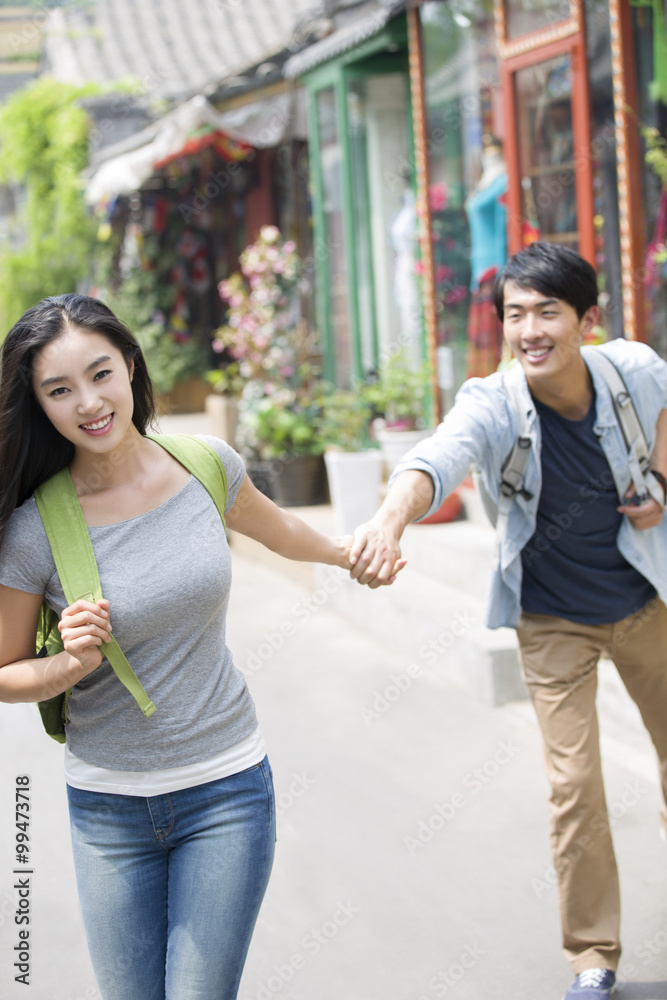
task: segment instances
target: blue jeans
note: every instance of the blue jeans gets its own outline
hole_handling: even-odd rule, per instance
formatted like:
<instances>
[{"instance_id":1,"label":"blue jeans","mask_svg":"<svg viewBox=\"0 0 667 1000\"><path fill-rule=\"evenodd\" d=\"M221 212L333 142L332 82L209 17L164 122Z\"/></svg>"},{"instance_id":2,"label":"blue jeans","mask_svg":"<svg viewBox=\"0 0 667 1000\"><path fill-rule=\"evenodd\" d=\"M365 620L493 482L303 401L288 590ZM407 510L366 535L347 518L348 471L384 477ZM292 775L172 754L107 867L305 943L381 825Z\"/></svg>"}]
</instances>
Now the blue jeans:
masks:
<instances>
[{"instance_id":1,"label":"blue jeans","mask_svg":"<svg viewBox=\"0 0 667 1000\"><path fill-rule=\"evenodd\" d=\"M275 808L272 778L267 757L260 764L229 777L171 793L147 798L91 792L68 787L73 850L79 895L91 960L103 1000L235 1000L249 944L271 871L275 841Z\"/></svg>"}]
</instances>

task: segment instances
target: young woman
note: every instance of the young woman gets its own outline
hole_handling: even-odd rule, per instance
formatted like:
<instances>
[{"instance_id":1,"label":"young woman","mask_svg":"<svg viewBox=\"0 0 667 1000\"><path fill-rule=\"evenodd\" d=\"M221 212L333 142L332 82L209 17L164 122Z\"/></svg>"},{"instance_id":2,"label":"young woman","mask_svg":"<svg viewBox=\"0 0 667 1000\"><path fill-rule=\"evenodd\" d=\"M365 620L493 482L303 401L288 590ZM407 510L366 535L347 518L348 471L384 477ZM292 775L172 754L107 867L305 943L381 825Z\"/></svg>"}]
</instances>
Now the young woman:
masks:
<instances>
[{"instance_id":1,"label":"young woman","mask_svg":"<svg viewBox=\"0 0 667 1000\"><path fill-rule=\"evenodd\" d=\"M102 302L72 293L42 300L11 329L3 345L0 390L0 701L17 703L45 700L70 688L65 765L77 882L91 958L103 1000L235 1000L249 942L273 863L275 816L271 773L250 695L225 643L225 619L230 587L230 555L219 512L204 487L158 444L143 436L154 417L152 390L143 355L134 337ZM253 487L237 454L225 442L208 438L227 469L227 524L290 559L316 561L348 568L351 538L324 538L291 513L278 508ZM35 488L68 465L92 539L104 600L67 605L34 498ZM158 709L146 719L103 657L110 630ZM37 621L43 598L59 615L64 651L41 659L34 656Z\"/></svg>"}]
</instances>

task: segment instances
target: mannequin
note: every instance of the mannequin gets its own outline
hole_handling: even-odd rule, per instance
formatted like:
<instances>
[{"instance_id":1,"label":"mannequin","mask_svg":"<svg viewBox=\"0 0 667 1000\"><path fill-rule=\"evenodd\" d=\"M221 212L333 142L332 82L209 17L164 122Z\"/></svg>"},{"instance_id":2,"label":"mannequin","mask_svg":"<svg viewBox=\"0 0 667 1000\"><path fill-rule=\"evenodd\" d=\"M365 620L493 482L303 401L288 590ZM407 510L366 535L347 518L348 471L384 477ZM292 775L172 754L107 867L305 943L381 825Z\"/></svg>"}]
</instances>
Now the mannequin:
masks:
<instances>
[{"instance_id":1,"label":"mannequin","mask_svg":"<svg viewBox=\"0 0 667 1000\"><path fill-rule=\"evenodd\" d=\"M506 207L500 199L507 192L508 180L507 170L502 154L500 141L488 135L485 139L481 156L482 162L482 174L477 185L466 201L465 206L470 228L471 248L471 287L474 291L479 285L480 276L493 267L499 269L504 265L506 258Z\"/></svg>"},{"instance_id":2,"label":"mannequin","mask_svg":"<svg viewBox=\"0 0 667 1000\"><path fill-rule=\"evenodd\" d=\"M401 343L417 343L420 327L420 314L419 297L416 279L416 266L417 258L416 249L417 231L414 192L408 184L402 192L402 205L392 221L389 232L391 243L396 255L394 263L394 274L395 278L394 293L400 319Z\"/></svg>"},{"instance_id":3,"label":"mannequin","mask_svg":"<svg viewBox=\"0 0 667 1000\"><path fill-rule=\"evenodd\" d=\"M501 359L502 345L502 334L493 303L493 286L496 274L505 263L507 252L506 221L506 209L503 198L508 188L508 176L500 141L492 136L485 136L483 142L481 178L465 204L470 229L471 299L468 328L467 376L483 377L495 371Z\"/></svg>"}]
</instances>

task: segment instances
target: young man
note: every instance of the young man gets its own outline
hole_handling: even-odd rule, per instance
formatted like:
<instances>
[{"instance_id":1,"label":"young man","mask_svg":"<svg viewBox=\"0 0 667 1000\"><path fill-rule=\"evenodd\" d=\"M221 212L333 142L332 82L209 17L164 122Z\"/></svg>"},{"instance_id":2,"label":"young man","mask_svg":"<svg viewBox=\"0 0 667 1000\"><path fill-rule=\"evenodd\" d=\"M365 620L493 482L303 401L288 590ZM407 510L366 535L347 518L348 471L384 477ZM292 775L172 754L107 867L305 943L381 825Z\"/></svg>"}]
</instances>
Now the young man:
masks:
<instances>
[{"instance_id":1,"label":"young man","mask_svg":"<svg viewBox=\"0 0 667 1000\"><path fill-rule=\"evenodd\" d=\"M373 587L387 583L400 552L399 543L405 525L432 513L475 465L479 468L486 491L497 501L502 467L528 420L531 446L522 495L517 493L499 531L498 561L492 577L487 613L488 627L513 626L517 629L523 673L542 730L551 795L552 851L559 882L564 951L576 976L565 1000L604 1000L612 995L620 952L618 879L602 779L595 700L598 658L603 654L613 659L628 690L639 707L659 756L663 795L667 801L667 520L662 504L651 498L635 506L626 445L607 385L599 371L599 351L607 355L621 373L645 431L656 478L665 494L667 471L667 365L648 346L619 339L599 347L581 345L598 318L596 277L593 268L573 251L557 245L535 243L510 259L496 282L496 306L505 335L522 371L513 373L523 414L517 412L499 373L464 384L454 406L432 437L418 446L396 467L385 502L372 520L357 530L351 554L356 579Z\"/></svg>"}]
</instances>

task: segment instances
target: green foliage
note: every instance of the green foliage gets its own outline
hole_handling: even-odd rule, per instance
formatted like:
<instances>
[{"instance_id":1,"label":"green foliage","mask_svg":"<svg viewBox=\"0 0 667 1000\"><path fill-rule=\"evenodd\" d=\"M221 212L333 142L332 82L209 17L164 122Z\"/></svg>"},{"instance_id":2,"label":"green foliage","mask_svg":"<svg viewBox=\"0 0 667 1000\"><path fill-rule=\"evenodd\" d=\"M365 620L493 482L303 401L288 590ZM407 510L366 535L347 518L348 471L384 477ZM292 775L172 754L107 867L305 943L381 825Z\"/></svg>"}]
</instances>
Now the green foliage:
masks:
<instances>
[{"instance_id":1,"label":"green foliage","mask_svg":"<svg viewBox=\"0 0 667 1000\"><path fill-rule=\"evenodd\" d=\"M106 295L105 301L118 317L136 336L144 353L149 373L157 392L168 393L177 382L199 374L208 366L208 352L193 339L179 340L164 326L164 314L173 302L175 287L161 280L161 271L158 267L146 268L136 265L125 277L117 291Z\"/></svg>"},{"instance_id":2,"label":"green foliage","mask_svg":"<svg viewBox=\"0 0 667 1000\"><path fill-rule=\"evenodd\" d=\"M5 331L23 312L45 296L75 291L88 272L95 242L96 224L88 213L83 199L80 171L87 165L89 118L77 101L100 91L96 85L76 87L43 77L14 93L0 110L0 183L23 187L25 199L18 218L14 244L0 247L0 324Z\"/></svg>"},{"instance_id":3,"label":"green foliage","mask_svg":"<svg viewBox=\"0 0 667 1000\"><path fill-rule=\"evenodd\" d=\"M324 388L320 401L321 413L318 423L321 440L325 447L350 452L362 451L367 445L366 433L371 414L371 408L360 393L349 391Z\"/></svg>"},{"instance_id":4,"label":"green foliage","mask_svg":"<svg viewBox=\"0 0 667 1000\"><path fill-rule=\"evenodd\" d=\"M173 388L176 382L185 381L189 376L200 375L207 362L206 352L194 339L179 341L158 322L152 322L134 331L146 358L148 370L155 388L162 393L167 393Z\"/></svg>"},{"instance_id":5,"label":"green foliage","mask_svg":"<svg viewBox=\"0 0 667 1000\"><path fill-rule=\"evenodd\" d=\"M657 129L653 127L644 127L641 129L642 135L646 142L647 148L645 155L645 161L659 178L662 182L663 186L667 186L667 141L662 137Z\"/></svg>"},{"instance_id":6,"label":"green foliage","mask_svg":"<svg viewBox=\"0 0 667 1000\"><path fill-rule=\"evenodd\" d=\"M667 190L667 142L655 127L642 127L641 132L646 142L647 149L645 155L645 161L660 180L662 185L663 191ZM664 243L653 249L653 259L656 264L664 264L667 260L667 247Z\"/></svg>"},{"instance_id":7,"label":"green foliage","mask_svg":"<svg viewBox=\"0 0 667 1000\"><path fill-rule=\"evenodd\" d=\"M402 348L390 356L388 360L383 364L379 378L364 389L365 400L390 423L407 420L423 422L426 416L426 408L429 397L433 367L427 362L423 362L416 370L412 367Z\"/></svg>"},{"instance_id":8,"label":"green foliage","mask_svg":"<svg viewBox=\"0 0 667 1000\"><path fill-rule=\"evenodd\" d=\"M282 388L269 395L265 395L259 383L251 383L246 388L239 404L239 422L236 439L242 453L246 458L262 460L290 455L320 455L324 449L324 443L319 432L319 402L309 393L304 385L297 390Z\"/></svg>"},{"instance_id":9,"label":"green foliage","mask_svg":"<svg viewBox=\"0 0 667 1000\"><path fill-rule=\"evenodd\" d=\"M209 370L204 373L204 377L211 385L214 392L236 399L240 398L242 392L246 383L246 379L240 374L240 366L238 361L231 361L222 368Z\"/></svg>"}]
</instances>

